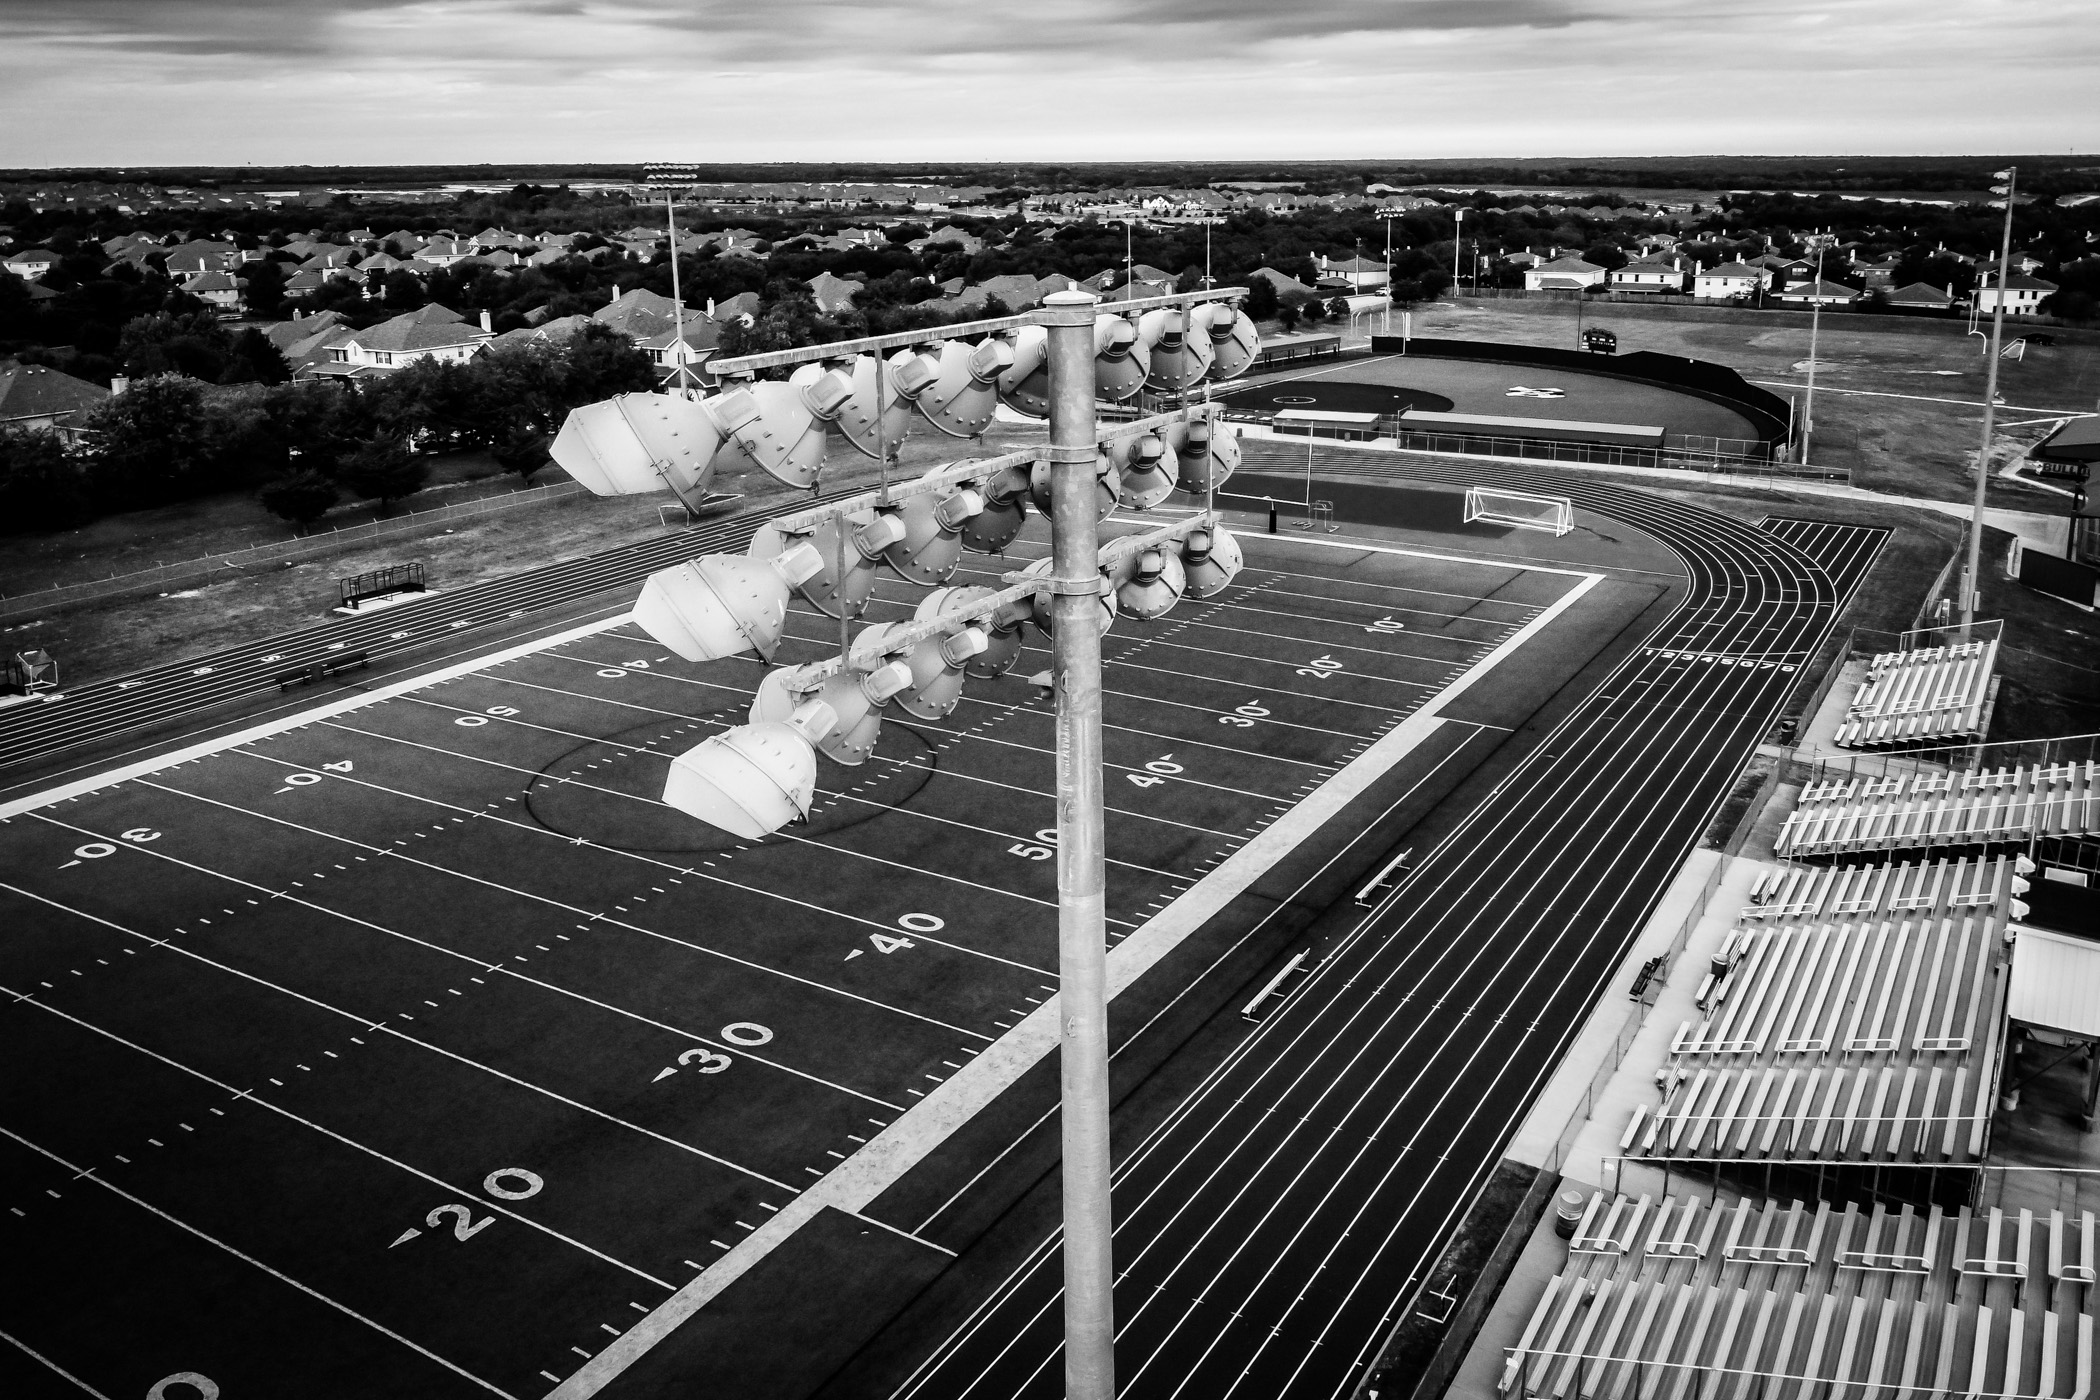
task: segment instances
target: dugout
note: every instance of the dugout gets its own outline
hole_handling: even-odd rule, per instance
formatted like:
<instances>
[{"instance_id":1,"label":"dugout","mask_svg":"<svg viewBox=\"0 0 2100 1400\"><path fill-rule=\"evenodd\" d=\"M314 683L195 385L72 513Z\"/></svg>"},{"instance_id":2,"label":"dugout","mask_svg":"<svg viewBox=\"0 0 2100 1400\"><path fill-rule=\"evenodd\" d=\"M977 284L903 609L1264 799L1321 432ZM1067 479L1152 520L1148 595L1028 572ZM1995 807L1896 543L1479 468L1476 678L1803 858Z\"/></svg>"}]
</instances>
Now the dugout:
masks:
<instances>
[{"instance_id":1,"label":"dugout","mask_svg":"<svg viewBox=\"0 0 2100 1400\"><path fill-rule=\"evenodd\" d=\"M2027 455L2039 475L2085 481L2094 462L2100 460L2100 415L2072 419L2060 425L2031 449Z\"/></svg>"},{"instance_id":2,"label":"dugout","mask_svg":"<svg viewBox=\"0 0 2100 1400\"><path fill-rule=\"evenodd\" d=\"M1275 413L1271 421L1271 429L1277 434L1357 441L1369 441L1381 436L1380 417L1373 413L1296 409L1284 409Z\"/></svg>"},{"instance_id":3,"label":"dugout","mask_svg":"<svg viewBox=\"0 0 2100 1400\"><path fill-rule=\"evenodd\" d=\"M1544 419L1408 409L1398 419L1403 431L1432 434L1516 439L1545 442L1598 443L1619 447L1661 449L1666 430L1653 426L1589 422L1565 419Z\"/></svg>"}]
</instances>

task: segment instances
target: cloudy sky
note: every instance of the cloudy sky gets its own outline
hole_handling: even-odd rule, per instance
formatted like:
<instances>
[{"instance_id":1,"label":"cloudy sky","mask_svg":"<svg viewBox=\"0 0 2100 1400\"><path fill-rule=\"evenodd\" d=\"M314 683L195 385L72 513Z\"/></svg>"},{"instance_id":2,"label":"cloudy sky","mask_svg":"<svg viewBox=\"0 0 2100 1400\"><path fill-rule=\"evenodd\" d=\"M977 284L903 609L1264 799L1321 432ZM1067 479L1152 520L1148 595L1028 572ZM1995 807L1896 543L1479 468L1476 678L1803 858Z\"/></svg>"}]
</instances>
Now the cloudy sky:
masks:
<instances>
[{"instance_id":1,"label":"cloudy sky","mask_svg":"<svg viewBox=\"0 0 2100 1400\"><path fill-rule=\"evenodd\" d=\"M1686 153L2054 153L2100 149L2100 27L2090 0L445 0L0 0L0 165L489 161L1396 158L1442 156Z\"/></svg>"}]
</instances>

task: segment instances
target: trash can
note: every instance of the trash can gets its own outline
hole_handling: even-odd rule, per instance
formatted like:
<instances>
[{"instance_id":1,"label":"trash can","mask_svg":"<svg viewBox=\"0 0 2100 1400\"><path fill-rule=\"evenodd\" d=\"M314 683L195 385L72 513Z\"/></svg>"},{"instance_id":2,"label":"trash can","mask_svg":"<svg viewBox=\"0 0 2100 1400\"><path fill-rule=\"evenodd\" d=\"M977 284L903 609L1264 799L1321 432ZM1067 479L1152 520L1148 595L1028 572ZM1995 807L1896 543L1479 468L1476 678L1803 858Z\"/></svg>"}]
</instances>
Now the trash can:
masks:
<instances>
[{"instance_id":1,"label":"trash can","mask_svg":"<svg viewBox=\"0 0 2100 1400\"><path fill-rule=\"evenodd\" d=\"M1581 1220L1587 1204L1586 1197L1580 1191L1566 1191L1557 1196L1555 1230L1557 1235L1564 1240L1572 1239Z\"/></svg>"}]
</instances>

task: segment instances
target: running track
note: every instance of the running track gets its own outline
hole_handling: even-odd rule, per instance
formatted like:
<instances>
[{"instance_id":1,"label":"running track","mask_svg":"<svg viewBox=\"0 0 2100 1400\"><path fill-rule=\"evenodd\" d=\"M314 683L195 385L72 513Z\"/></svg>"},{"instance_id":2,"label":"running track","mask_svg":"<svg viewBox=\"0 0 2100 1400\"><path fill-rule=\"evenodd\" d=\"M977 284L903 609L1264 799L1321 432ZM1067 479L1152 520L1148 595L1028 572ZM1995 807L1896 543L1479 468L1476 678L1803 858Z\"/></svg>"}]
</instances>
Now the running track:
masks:
<instances>
[{"instance_id":1,"label":"running track","mask_svg":"<svg viewBox=\"0 0 2100 1400\"><path fill-rule=\"evenodd\" d=\"M465 633L578 601L607 590L634 586L651 572L711 551L742 552L766 511L758 512L605 552L521 572L400 607L337 620L203 656L189 658L66 691L66 699L52 704L15 706L0 712L0 769L47 758L71 748L174 722L249 696L276 691L277 674L349 650L365 650L373 660L425 648ZM633 601L624 595L610 611L625 611ZM364 676L353 672L345 679L354 684Z\"/></svg>"},{"instance_id":2,"label":"running track","mask_svg":"<svg viewBox=\"0 0 2100 1400\"><path fill-rule=\"evenodd\" d=\"M1886 531L1799 521L1771 521L1769 530L1618 486L1493 464L1366 461L1366 453L1326 451L1318 472L1327 482L1395 476L1555 492L1652 534L1679 555L1692 583L1678 610L1380 905L1336 941L1316 970L1141 1143L1123 1146L1115 1180L1119 1392L1146 1400L1348 1396L1364 1379L1382 1344L1636 934L1872 562ZM1062 1393L1060 1259L1053 1234L893 1392L917 1400L1006 1400Z\"/></svg>"}]
</instances>

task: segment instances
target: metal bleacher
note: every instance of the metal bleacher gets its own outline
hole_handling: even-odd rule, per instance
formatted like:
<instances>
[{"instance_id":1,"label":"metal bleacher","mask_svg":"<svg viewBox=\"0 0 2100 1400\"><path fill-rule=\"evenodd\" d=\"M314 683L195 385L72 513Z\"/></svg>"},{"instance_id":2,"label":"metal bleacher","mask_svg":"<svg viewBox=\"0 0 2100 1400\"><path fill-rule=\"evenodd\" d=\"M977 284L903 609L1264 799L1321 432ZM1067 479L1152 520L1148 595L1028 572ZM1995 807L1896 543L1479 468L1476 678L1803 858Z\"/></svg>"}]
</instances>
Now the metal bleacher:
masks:
<instances>
[{"instance_id":1,"label":"metal bleacher","mask_svg":"<svg viewBox=\"0 0 2100 1400\"><path fill-rule=\"evenodd\" d=\"M1839 747L1873 749L1977 737L1982 733L1998 642L1994 639L1877 654L1833 738Z\"/></svg>"},{"instance_id":2,"label":"metal bleacher","mask_svg":"<svg viewBox=\"0 0 2100 1400\"><path fill-rule=\"evenodd\" d=\"M2026 841L2034 837L2088 835L2100 828L2100 762L2090 760L1963 772L1933 771L1884 777L1834 777L1805 785L1774 843L1775 853L1790 858L1935 847L1962 847Z\"/></svg>"},{"instance_id":3,"label":"metal bleacher","mask_svg":"<svg viewBox=\"0 0 2100 1400\"><path fill-rule=\"evenodd\" d=\"M2018 888L2014 860L2002 857L1849 868L1782 867L1759 876L1734 928L1724 937L1695 996L1699 1017L1681 1022L1657 1078L1660 1102L1636 1107L1618 1145L1627 1158L1740 1162L1971 1163L1983 1155L1995 1076L1997 1005L2004 991L1994 955L2003 920L1994 912Z\"/></svg>"},{"instance_id":4,"label":"metal bleacher","mask_svg":"<svg viewBox=\"0 0 2100 1400\"><path fill-rule=\"evenodd\" d=\"M1506 1395L1570 1400L1761 1400L1765 1397L2036 1397L2040 1400L2091 1400L2093 1379L2094 1212L1864 1206L1693 1197L1636 1199L1594 1192L1572 1238L1566 1263L1533 1305L1517 1344L1505 1357L1497 1388Z\"/></svg>"}]
</instances>

